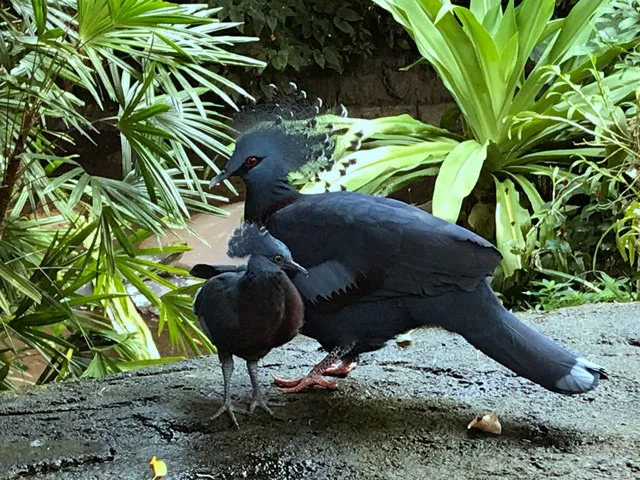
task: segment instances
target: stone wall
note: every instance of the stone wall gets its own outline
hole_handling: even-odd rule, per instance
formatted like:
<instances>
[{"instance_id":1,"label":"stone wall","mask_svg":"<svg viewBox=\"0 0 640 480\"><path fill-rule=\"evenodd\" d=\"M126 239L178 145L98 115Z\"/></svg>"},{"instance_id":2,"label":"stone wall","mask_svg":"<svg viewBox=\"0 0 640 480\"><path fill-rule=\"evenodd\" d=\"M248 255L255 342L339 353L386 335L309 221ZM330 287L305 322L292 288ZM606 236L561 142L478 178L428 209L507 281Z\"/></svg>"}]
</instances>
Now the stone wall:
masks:
<instances>
[{"instance_id":1,"label":"stone wall","mask_svg":"<svg viewBox=\"0 0 640 480\"><path fill-rule=\"evenodd\" d=\"M407 113L427 123L437 124L447 104L451 101L451 97L433 69L426 65L418 65L405 72L400 70L417 59L408 53L386 49L380 54L355 67L341 75L331 71L316 70L298 78L299 85L313 95L319 96L329 103L341 103L348 107L351 116L371 118Z\"/></svg>"}]
</instances>

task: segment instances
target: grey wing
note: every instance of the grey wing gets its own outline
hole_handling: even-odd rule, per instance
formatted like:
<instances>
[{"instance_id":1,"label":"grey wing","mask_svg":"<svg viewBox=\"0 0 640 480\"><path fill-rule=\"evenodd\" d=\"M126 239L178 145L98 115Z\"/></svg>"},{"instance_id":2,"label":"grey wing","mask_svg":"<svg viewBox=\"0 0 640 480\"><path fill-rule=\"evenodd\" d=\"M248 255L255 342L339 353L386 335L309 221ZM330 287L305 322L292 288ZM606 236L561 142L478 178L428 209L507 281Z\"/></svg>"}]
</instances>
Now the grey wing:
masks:
<instances>
[{"instance_id":1,"label":"grey wing","mask_svg":"<svg viewBox=\"0 0 640 480\"><path fill-rule=\"evenodd\" d=\"M356 284L356 279L354 272L337 260L329 260L308 269L308 275L297 275L293 280L296 287L302 296L310 300L316 300L318 297L327 299L336 293L342 293Z\"/></svg>"},{"instance_id":2,"label":"grey wing","mask_svg":"<svg viewBox=\"0 0 640 480\"><path fill-rule=\"evenodd\" d=\"M294 277L294 282L304 297L311 301L343 292L360 278L366 278L374 273L382 279L382 294L400 294L437 295L457 289L471 290L500 263L501 255L493 245L470 231L435 217L421 210L399 201L349 192L337 192L321 195L306 195L273 215L267 225L270 232L288 246L294 259L310 272L306 277L299 274Z\"/></svg>"},{"instance_id":3,"label":"grey wing","mask_svg":"<svg viewBox=\"0 0 640 480\"><path fill-rule=\"evenodd\" d=\"M224 273L208 280L198 291L194 299L193 311L198 318L201 328L213 342L217 344L223 340L225 335L224 331L237 328L239 324L238 309L238 283L242 273Z\"/></svg>"}]
</instances>

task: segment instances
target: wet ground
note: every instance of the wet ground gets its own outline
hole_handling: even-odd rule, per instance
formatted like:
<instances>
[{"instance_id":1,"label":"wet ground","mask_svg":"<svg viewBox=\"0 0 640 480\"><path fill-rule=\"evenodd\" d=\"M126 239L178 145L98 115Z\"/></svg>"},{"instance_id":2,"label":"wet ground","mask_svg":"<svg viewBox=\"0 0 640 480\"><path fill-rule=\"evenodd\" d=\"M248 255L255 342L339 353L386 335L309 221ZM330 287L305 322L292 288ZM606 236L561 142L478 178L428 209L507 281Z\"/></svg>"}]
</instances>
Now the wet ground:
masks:
<instances>
[{"instance_id":1,"label":"wet ground","mask_svg":"<svg viewBox=\"0 0 640 480\"><path fill-rule=\"evenodd\" d=\"M319 390L285 396L268 383L267 372L290 377L305 372L323 356L313 341L301 337L263 360L263 383L277 417L273 419L259 411L252 417L239 415L240 430L233 429L226 417L208 420L221 404L222 381L216 357L194 359L164 367L98 380L85 380L27 389L20 394L0 394L0 478L56 480L137 480L153 478L147 461L154 455L167 462L169 473L164 479L545 479L640 479L640 304L583 306L547 314L529 314L524 320L607 368L611 377L592 393L572 398L551 393L513 375L452 334L433 329L416 332L412 346L402 350L393 341L381 351L365 356L361 365L334 392ZM468 431L466 425L476 414L495 411L501 419L504 435L497 437ZM250 389L245 367L237 361L233 389L236 404L246 406Z\"/></svg>"}]
</instances>

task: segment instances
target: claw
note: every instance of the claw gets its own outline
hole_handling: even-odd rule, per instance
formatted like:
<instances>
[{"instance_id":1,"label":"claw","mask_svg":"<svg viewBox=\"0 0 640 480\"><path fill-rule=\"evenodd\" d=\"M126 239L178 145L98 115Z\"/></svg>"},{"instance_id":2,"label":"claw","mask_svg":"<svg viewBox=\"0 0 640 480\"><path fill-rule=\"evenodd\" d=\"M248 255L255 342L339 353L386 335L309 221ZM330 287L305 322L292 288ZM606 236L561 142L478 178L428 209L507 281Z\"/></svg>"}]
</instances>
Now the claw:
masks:
<instances>
[{"instance_id":1,"label":"claw","mask_svg":"<svg viewBox=\"0 0 640 480\"><path fill-rule=\"evenodd\" d=\"M305 376L291 380L273 377L274 383L283 389L283 393L290 393L299 392L311 386L318 386L329 389L336 389L338 384L326 380L323 376L327 370L332 370L333 365L339 362L339 365L333 370L345 376L356 367L356 363L357 355L352 357L348 363L341 359L351 352L351 347L336 347Z\"/></svg>"},{"instance_id":2,"label":"claw","mask_svg":"<svg viewBox=\"0 0 640 480\"><path fill-rule=\"evenodd\" d=\"M251 404L249 408L249 414L253 414L256 408L259 407L269 414L271 417L275 417L275 416L272 410L268 407L266 401L262 398L258 400L254 399Z\"/></svg>"}]
</instances>

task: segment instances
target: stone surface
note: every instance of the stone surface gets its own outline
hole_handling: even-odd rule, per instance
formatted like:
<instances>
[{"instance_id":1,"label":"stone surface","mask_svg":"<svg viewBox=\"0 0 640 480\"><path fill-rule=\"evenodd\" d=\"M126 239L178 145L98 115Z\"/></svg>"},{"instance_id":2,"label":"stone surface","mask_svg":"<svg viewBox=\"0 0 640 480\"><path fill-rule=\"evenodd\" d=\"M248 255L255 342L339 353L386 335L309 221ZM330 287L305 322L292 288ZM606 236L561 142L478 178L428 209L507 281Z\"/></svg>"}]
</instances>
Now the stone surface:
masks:
<instances>
[{"instance_id":1,"label":"stone surface","mask_svg":"<svg viewBox=\"0 0 640 480\"><path fill-rule=\"evenodd\" d=\"M103 379L74 381L0 395L0 479L79 480L137 480L153 478L147 461L154 455L166 462L170 473L164 479L496 479L640 479L640 304L583 306L547 314L528 314L521 317L547 334L607 368L611 378L586 395L569 397L551 393L515 376L468 345L462 338L434 328L414 333L412 345L402 350L392 342L380 351L364 356L359 367L332 392L317 390L287 396L267 384L267 372L287 377L304 373L323 356L314 341L301 337L268 355L262 363L262 381L277 418L258 412L251 417L239 415L240 431L232 428L227 418L208 419L220 405L222 382L217 358L206 357ZM466 430L475 415L493 411L499 415L504 435L497 437ZM237 406L246 406L251 390L244 365L238 361L232 388Z\"/></svg>"}]
</instances>

